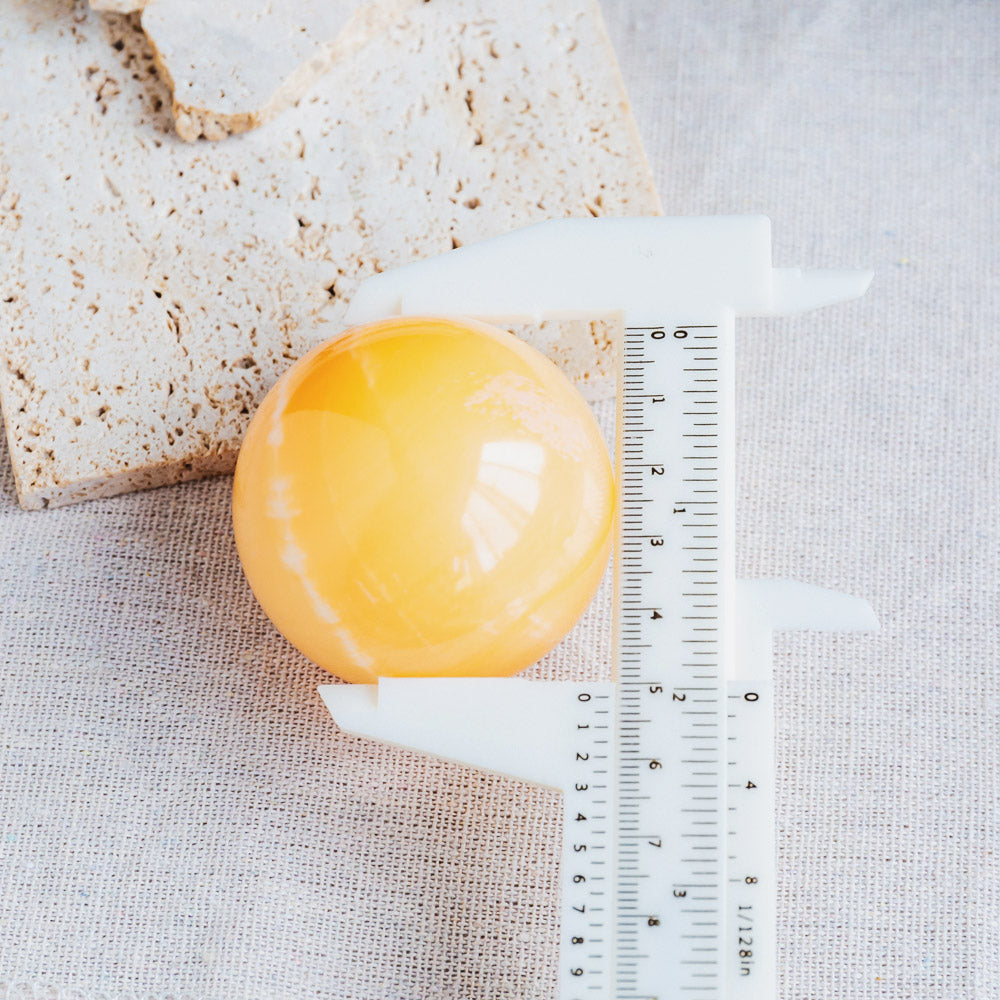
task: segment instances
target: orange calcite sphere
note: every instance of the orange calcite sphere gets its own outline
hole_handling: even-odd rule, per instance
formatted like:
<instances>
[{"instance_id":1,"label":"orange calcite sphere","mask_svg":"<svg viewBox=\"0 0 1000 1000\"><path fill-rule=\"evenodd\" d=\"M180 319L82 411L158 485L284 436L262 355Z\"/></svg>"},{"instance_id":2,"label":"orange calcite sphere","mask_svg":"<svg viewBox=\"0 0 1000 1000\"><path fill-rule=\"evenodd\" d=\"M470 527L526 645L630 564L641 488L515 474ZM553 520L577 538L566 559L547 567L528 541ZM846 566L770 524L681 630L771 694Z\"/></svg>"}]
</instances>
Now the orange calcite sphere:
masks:
<instances>
[{"instance_id":1,"label":"orange calcite sphere","mask_svg":"<svg viewBox=\"0 0 1000 1000\"><path fill-rule=\"evenodd\" d=\"M474 321L406 317L358 327L315 349L291 368L266 397L248 430L235 473L233 511L237 548L250 585L271 620L300 651L327 670L349 681L372 682L379 676L507 676L532 664L567 633L594 595L607 562L612 536L614 489L608 450L588 406L558 369L541 354L506 332Z\"/></svg>"}]
</instances>

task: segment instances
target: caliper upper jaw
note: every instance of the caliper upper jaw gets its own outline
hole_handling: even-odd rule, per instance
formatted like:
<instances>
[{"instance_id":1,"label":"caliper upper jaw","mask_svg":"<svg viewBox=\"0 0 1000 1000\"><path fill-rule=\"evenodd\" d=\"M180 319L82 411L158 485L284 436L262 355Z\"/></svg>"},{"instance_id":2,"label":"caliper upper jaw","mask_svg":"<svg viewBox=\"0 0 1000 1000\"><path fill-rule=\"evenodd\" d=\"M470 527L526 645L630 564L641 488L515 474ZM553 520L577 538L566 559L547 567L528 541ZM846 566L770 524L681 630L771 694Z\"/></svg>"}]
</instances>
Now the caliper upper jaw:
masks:
<instances>
[{"instance_id":1,"label":"caliper upper jaw","mask_svg":"<svg viewBox=\"0 0 1000 1000\"><path fill-rule=\"evenodd\" d=\"M771 678L773 658L773 635L774 631L801 630L860 632L879 630L879 622L870 604L864 599L817 586L784 579L755 579L736 581L735 634L736 646L728 674L730 680Z\"/></svg>"}]
</instances>

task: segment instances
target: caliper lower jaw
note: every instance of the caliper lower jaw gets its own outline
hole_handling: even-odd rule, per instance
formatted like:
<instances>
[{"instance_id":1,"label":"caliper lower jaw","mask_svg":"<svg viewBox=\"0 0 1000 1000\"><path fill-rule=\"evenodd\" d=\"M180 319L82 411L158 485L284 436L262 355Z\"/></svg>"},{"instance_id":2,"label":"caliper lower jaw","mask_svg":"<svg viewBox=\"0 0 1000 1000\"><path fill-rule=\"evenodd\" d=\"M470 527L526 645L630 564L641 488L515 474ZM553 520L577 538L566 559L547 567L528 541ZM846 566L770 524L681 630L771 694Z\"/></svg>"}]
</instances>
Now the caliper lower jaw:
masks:
<instances>
[{"instance_id":1,"label":"caliper lower jaw","mask_svg":"<svg viewBox=\"0 0 1000 1000\"><path fill-rule=\"evenodd\" d=\"M587 686L603 691L613 690L613 684L474 677L470 678L383 678L375 685L330 684L319 687L321 697L340 728L345 732L390 743L521 780L564 789L574 772L559 765L567 730L560 721L573 707L565 692ZM738 580L734 597L735 640L732 661L727 667L727 680L769 680L772 672L774 632L787 630L870 631L879 628L876 617L868 601L828 589L785 579Z\"/></svg>"}]
</instances>

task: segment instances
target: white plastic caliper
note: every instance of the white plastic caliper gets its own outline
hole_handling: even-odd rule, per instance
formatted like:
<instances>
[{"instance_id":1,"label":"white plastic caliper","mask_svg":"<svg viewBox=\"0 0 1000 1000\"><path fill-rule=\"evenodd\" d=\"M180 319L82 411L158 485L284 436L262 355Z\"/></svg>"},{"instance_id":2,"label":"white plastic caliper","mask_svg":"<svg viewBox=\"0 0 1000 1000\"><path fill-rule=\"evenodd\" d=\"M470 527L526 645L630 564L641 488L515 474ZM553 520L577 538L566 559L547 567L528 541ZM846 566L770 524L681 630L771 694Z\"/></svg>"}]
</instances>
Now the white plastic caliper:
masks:
<instances>
[{"instance_id":1,"label":"white plastic caliper","mask_svg":"<svg viewBox=\"0 0 1000 1000\"><path fill-rule=\"evenodd\" d=\"M356 294L347 321L359 324L399 314L452 314L502 322L605 317L624 318L617 437L618 527L615 561L616 670L614 683L530 682L519 679L382 679L378 685L330 685L319 690L342 729L562 790L565 804L561 884L561 942L558 976L562 1000L664 1000L668 997L769 1000L775 996L776 953L771 632L777 629L867 630L878 626L867 602L813 586L775 580L737 581L734 576L734 317L792 313L858 297L870 283L870 271L776 269L771 266L770 223L764 216L561 220L545 222L372 277Z\"/></svg>"}]
</instances>

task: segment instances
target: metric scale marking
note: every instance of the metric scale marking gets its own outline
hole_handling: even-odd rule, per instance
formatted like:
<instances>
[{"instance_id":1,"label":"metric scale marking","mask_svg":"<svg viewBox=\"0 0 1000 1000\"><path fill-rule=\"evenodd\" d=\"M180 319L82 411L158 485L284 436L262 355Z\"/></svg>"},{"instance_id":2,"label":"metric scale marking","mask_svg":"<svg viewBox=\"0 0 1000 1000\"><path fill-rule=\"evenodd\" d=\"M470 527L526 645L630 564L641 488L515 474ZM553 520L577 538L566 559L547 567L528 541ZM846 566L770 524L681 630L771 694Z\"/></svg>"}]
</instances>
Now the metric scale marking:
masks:
<instances>
[{"instance_id":1,"label":"metric scale marking","mask_svg":"<svg viewBox=\"0 0 1000 1000\"><path fill-rule=\"evenodd\" d=\"M770 265L770 224L764 217L557 220L543 223L376 276L360 287L347 321L365 322L395 314L456 314L501 321L616 315L624 318L617 435L619 510L615 567L616 683L527 682L521 679L391 679L372 685L323 686L320 693L342 729L561 789L564 794L559 979L561 1000L665 1000L669 997L766 1000L775 993L773 736L770 689L771 631L780 628L865 629L877 624L865 601L789 581L735 581L733 570L734 475L733 338L735 315L776 315L860 296L871 277L867 272L779 270Z\"/></svg>"},{"instance_id":2,"label":"metric scale marking","mask_svg":"<svg viewBox=\"0 0 1000 1000\"><path fill-rule=\"evenodd\" d=\"M619 423L621 554L618 564L618 900L616 979L619 997L658 997L665 983L673 983L680 992L706 996L718 993L724 976L727 828L727 700L723 663L728 641L721 612L731 573L731 527L724 518L733 477L722 441L727 420L725 384L731 373L731 337L719 336L722 323L696 322L625 328L621 381L622 399Z\"/></svg>"}]
</instances>

